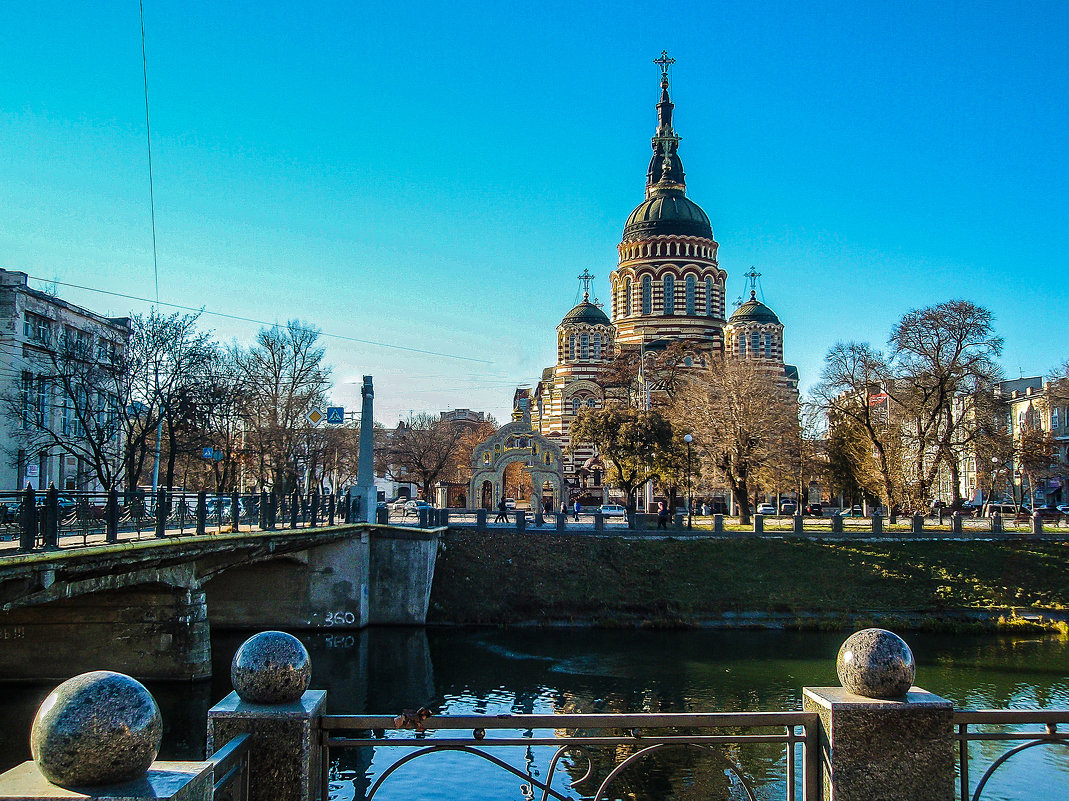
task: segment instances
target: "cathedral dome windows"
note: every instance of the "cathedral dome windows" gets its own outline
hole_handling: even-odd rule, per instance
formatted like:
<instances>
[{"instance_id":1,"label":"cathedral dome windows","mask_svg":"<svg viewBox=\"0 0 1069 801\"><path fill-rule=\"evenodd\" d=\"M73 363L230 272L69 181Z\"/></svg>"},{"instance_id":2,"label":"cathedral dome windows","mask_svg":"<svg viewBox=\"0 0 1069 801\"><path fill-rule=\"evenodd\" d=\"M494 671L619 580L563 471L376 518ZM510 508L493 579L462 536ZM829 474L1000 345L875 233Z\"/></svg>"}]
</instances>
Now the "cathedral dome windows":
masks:
<instances>
[{"instance_id":1,"label":"cathedral dome windows","mask_svg":"<svg viewBox=\"0 0 1069 801\"><path fill-rule=\"evenodd\" d=\"M646 274L642 279L642 298L641 296L642 315L647 316L652 314L652 277Z\"/></svg>"},{"instance_id":2,"label":"cathedral dome windows","mask_svg":"<svg viewBox=\"0 0 1069 801\"><path fill-rule=\"evenodd\" d=\"M666 315L673 315L675 312L675 275L667 274L663 280L664 290L663 313Z\"/></svg>"},{"instance_id":3,"label":"cathedral dome windows","mask_svg":"<svg viewBox=\"0 0 1069 801\"><path fill-rule=\"evenodd\" d=\"M695 313L696 283L696 277L692 274L687 274L685 281L685 314L692 317Z\"/></svg>"}]
</instances>

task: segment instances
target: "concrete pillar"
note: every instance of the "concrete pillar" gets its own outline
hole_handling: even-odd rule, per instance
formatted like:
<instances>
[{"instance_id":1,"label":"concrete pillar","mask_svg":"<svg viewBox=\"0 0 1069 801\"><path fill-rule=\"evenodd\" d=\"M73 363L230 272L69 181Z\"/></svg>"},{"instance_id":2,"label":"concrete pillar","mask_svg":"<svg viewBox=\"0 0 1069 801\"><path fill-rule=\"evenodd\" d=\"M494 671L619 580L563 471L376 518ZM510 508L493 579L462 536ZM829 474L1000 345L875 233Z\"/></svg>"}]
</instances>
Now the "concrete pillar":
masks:
<instances>
[{"instance_id":1,"label":"concrete pillar","mask_svg":"<svg viewBox=\"0 0 1069 801\"><path fill-rule=\"evenodd\" d=\"M370 522L375 520L374 510L377 506L377 493L374 481L374 453L373 434L374 422L373 403L374 393L372 376L363 376L360 439L357 486L349 491L360 499L360 504L357 522Z\"/></svg>"},{"instance_id":2,"label":"concrete pillar","mask_svg":"<svg viewBox=\"0 0 1069 801\"><path fill-rule=\"evenodd\" d=\"M793 532L796 534L804 534L804 517L800 514L795 514L793 517Z\"/></svg>"},{"instance_id":3,"label":"concrete pillar","mask_svg":"<svg viewBox=\"0 0 1069 801\"><path fill-rule=\"evenodd\" d=\"M478 530L483 531L487 529L487 510L483 509L478 509L476 512L476 526Z\"/></svg>"},{"instance_id":4,"label":"concrete pillar","mask_svg":"<svg viewBox=\"0 0 1069 801\"><path fill-rule=\"evenodd\" d=\"M375 520L378 525L389 525L389 510L386 508L376 508Z\"/></svg>"},{"instance_id":5,"label":"concrete pillar","mask_svg":"<svg viewBox=\"0 0 1069 801\"><path fill-rule=\"evenodd\" d=\"M369 625L425 625L440 537L438 533L411 529L379 529L370 533L370 561L368 589L370 609Z\"/></svg>"},{"instance_id":6,"label":"concrete pillar","mask_svg":"<svg viewBox=\"0 0 1069 801\"><path fill-rule=\"evenodd\" d=\"M258 511L258 527L262 530L267 530L269 526L268 523L268 507L269 503L266 491L261 490Z\"/></svg>"},{"instance_id":7,"label":"concrete pillar","mask_svg":"<svg viewBox=\"0 0 1069 801\"><path fill-rule=\"evenodd\" d=\"M961 513L957 511L955 511L952 516L951 520L952 526L952 533L957 534L963 534L963 519Z\"/></svg>"},{"instance_id":8,"label":"concrete pillar","mask_svg":"<svg viewBox=\"0 0 1069 801\"><path fill-rule=\"evenodd\" d=\"M25 490L21 495L20 518L20 551L30 551L34 549L36 541L38 525L37 520L36 493L31 484L27 483Z\"/></svg>"},{"instance_id":9,"label":"concrete pillar","mask_svg":"<svg viewBox=\"0 0 1069 801\"><path fill-rule=\"evenodd\" d=\"M759 514L755 514L753 518L753 532L756 534L764 534L764 515Z\"/></svg>"},{"instance_id":10,"label":"concrete pillar","mask_svg":"<svg viewBox=\"0 0 1069 801\"><path fill-rule=\"evenodd\" d=\"M197 498L195 531L198 536L204 536L206 533L206 492L202 490L198 492Z\"/></svg>"},{"instance_id":11,"label":"concrete pillar","mask_svg":"<svg viewBox=\"0 0 1069 801\"><path fill-rule=\"evenodd\" d=\"M516 509L513 512L515 520L515 528L518 533L524 533L526 530L526 515L524 510Z\"/></svg>"},{"instance_id":12,"label":"concrete pillar","mask_svg":"<svg viewBox=\"0 0 1069 801\"><path fill-rule=\"evenodd\" d=\"M544 525L545 521L543 511L540 503L536 508L534 518L534 524L536 527L540 527Z\"/></svg>"},{"instance_id":13,"label":"concrete pillar","mask_svg":"<svg viewBox=\"0 0 1069 801\"><path fill-rule=\"evenodd\" d=\"M106 541L110 543L118 542L119 509L118 500L118 492L113 487L108 494L105 516L106 520Z\"/></svg>"},{"instance_id":14,"label":"concrete pillar","mask_svg":"<svg viewBox=\"0 0 1069 801\"><path fill-rule=\"evenodd\" d=\"M251 733L249 801L313 801L322 797L318 719L326 709L326 691L309 689L295 702L274 705L256 704L241 700L236 692L232 692L208 711L208 752L212 753L239 734Z\"/></svg>"},{"instance_id":15,"label":"concrete pillar","mask_svg":"<svg viewBox=\"0 0 1069 801\"><path fill-rule=\"evenodd\" d=\"M912 516L911 527L912 533L917 535L925 533L923 524L924 520L922 515L920 513L916 513Z\"/></svg>"},{"instance_id":16,"label":"concrete pillar","mask_svg":"<svg viewBox=\"0 0 1069 801\"><path fill-rule=\"evenodd\" d=\"M875 536L879 536L883 534L883 517L879 514L873 514L871 519L872 525L872 534Z\"/></svg>"},{"instance_id":17,"label":"concrete pillar","mask_svg":"<svg viewBox=\"0 0 1069 801\"><path fill-rule=\"evenodd\" d=\"M556 517L556 529L559 533L565 531L566 525L567 515L558 512L555 513Z\"/></svg>"},{"instance_id":18,"label":"concrete pillar","mask_svg":"<svg viewBox=\"0 0 1069 801\"><path fill-rule=\"evenodd\" d=\"M449 525L449 518L450 514L449 509L445 508L439 509L439 525L446 527Z\"/></svg>"},{"instance_id":19,"label":"concrete pillar","mask_svg":"<svg viewBox=\"0 0 1069 801\"><path fill-rule=\"evenodd\" d=\"M843 533L844 530L843 525L843 519L840 513L837 512L831 516L831 529L833 533Z\"/></svg>"},{"instance_id":20,"label":"concrete pillar","mask_svg":"<svg viewBox=\"0 0 1069 801\"><path fill-rule=\"evenodd\" d=\"M429 511L428 507L418 507L418 515L417 524L419 528L429 528Z\"/></svg>"},{"instance_id":21,"label":"concrete pillar","mask_svg":"<svg viewBox=\"0 0 1069 801\"><path fill-rule=\"evenodd\" d=\"M713 526L714 534L719 535L723 535L724 531L724 516L721 514L717 514L713 516Z\"/></svg>"},{"instance_id":22,"label":"concrete pillar","mask_svg":"<svg viewBox=\"0 0 1069 801\"><path fill-rule=\"evenodd\" d=\"M1001 514L996 512L991 519L991 533L1003 533L1004 529L1003 522Z\"/></svg>"},{"instance_id":23,"label":"concrete pillar","mask_svg":"<svg viewBox=\"0 0 1069 801\"><path fill-rule=\"evenodd\" d=\"M681 512L677 512L674 517L674 528L677 530L683 530L685 527L685 513Z\"/></svg>"},{"instance_id":24,"label":"concrete pillar","mask_svg":"<svg viewBox=\"0 0 1069 801\"><path fill-rule=\"evenodd\" d=\"M874 801L878 799L910 799L914 801L952 801L955 797L955 746L952 702L913 686L903 700L884 700L858 696L841 687L803 688L803 708L819 715L821 724L821 746L824 756L824 800L829 801Z\"/></svg>"},{"instance_id":25,"label":"concrete pillar","mask_svg":"<svg viewBox=\"0 0 1069 801\"><path fill-rule=\"evenodd\" d=\"M1031 520L1031 529L1033 535L1043 535L1043 523L1042 518L1039 513L1034 513Z\"/></svg>"},{"instance_id":26,"label":"concrete pillar","mask_svg":"<svg viewBox=\"0 0 1069 801\"><path fill-rule=\"evenodd\" d=\"M601 511L596 511L594 514L594 530L597 532L603 532L605 529L605 525L604 516Z\"/></svg>"}]
</instances>

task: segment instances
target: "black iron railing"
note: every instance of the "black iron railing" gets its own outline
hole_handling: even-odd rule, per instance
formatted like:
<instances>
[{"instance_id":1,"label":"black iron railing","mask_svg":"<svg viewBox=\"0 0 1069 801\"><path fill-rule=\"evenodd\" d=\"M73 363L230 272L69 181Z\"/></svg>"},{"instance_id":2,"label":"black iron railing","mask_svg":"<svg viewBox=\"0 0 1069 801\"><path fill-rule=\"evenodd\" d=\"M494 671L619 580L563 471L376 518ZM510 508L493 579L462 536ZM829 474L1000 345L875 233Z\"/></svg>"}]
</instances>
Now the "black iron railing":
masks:
<instances>
[{"instance_id":1,"label":"black iron railing","mask_svg":"<svg viewBox=\"0 0 1069 801\"><path fill-rule=\"evenodd\" d=\"M1046 746L1069 748L1069 710L1011 710L955 710L954 717L959 754L959 784L961 801L982 801L989 782L1002 766L1016 755L1032 748ZM973 787L970 769L970 743L983 741L1018 742L994 759ZM1064 795L1059 797L1069 797L1069 787Z\"/></svg>"},{"instance_id":2,"label":"black iron railing","mask_svg":"<svg viewBox=\"0 0 1069 801\"><path fill-rule=\"evenodd\" d=\"M249 753L252 740L252 734L242 734L235 737L208 758L214 765L214 782L212 798L216 801L247 801L249 797Z\"/></svg>"},{"instance_id":3,"label":"black iron railing","mask_svg":"<svg viewBox=\"0 0 1069 801\"><path fill-rule=\"evenodd\" d=\"M431 716L423 710L398 717L327 715L321 719L322 783L325 798L330 785L332 751L336 749L374 749L376 774L359 796L368 801L409 763L435 753L452 752L486 762L518 779L525 799L566 801L576 797L605 801L636 775L643 775L657 759L681 752L711 766L715 782L752 801L757 801L757 781L740 762L739 755L752 745L771 744L784 762L786 801L820 799L821 765L818 715L805 712L774 712L678 714L590 714L467 716ZM532 770L532 749L546 747L544 767ZM442 797L461 797L465 788L442 788Z\"/></svg>"}]
</instances>

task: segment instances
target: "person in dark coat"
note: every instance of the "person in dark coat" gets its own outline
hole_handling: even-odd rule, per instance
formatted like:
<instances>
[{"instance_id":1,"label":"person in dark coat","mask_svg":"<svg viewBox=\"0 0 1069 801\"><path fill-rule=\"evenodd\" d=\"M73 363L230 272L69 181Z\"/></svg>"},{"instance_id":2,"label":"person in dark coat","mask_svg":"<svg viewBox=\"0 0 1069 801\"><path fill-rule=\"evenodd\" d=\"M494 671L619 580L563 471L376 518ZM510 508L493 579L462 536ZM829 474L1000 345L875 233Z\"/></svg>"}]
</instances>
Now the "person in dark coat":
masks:
<instances>
[{"instance_id":1,"label":"person in dark coat","mask_svg":"<svg viewBox=\"0 0 1069 801\"><path fill-rule=\"evenodd\" d=\"M496 523L503 522L507 524L509 522L506 501L502 498L497 505L498 512L494 521Z\"/></svg>"},{"instance_id":2,"label":"person in dark coat","mask_svg":"<svg viewBox=\"0 0 1069 801\"><path fill-rule=\"evenodd\" d=\"M658 518L657 529L667 529L667 524L670 514L667 506L665 502L661 501L658 505Z\"/></svg>"}]
</instances>

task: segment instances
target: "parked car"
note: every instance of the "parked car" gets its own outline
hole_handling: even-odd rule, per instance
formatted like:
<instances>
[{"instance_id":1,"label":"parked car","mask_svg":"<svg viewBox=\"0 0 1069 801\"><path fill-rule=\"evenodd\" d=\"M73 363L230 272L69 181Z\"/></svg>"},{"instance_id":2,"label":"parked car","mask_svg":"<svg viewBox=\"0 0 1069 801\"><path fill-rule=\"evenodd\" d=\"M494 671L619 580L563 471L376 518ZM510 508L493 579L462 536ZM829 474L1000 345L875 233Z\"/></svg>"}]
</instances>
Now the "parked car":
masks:
<instances>
[{"instance_id":1,"label":"parked car","mask_svg":"<svg viewBox=\"0 0 1069 801\"><path fill-rule=\"evenodd\" d=\"M507 509L512 510L516 508L516 500L513 498L505 498L505 505Z\"/></svg>"},{"instance_id":2,"label":"parked car","mask_svg":"<svg viewBox=\"0 0 1069 801\"><path fill-rule=\"evenodd\" d=\"M818 517L823 516L823 508L821 503L811 503L806 506L804 512L807 515Z\"/></svg>"},{"instance_id":3,"label":"parked car","mask_svg":"<svg viewBox=\"0 0 1069 801\"><path fill-rule=\"evenodd\" d=\"M1060 505L1056 507L1061 514L1069 515L1069 505Z\"/></svg>"},{"instance_id":4,"label":"parked car","mask_svg":"<svg viewBox=\"0 0 1069 801\"><path fill-rule=\"evenodd\" d=\"M414 500L414 501L405 502L403 516L405 517L414 516L418 516L420 508L430 508L431 505L427 502L422 500Z\"/></svg>"},{"instance_id":5,"label":"parked car","mask_svg":"<svg viewBox=\"0 0 1069 801\"><path fill-rule=\"evenodd\" d=\"M780 511L780 515L794 515L797 509L797 505L792 501L786 501L781 504Z\"/></svg>"},{"instance_id":6,"label":"parked car","mask_svg":"<svg viewBox=\"0 0 1069 801\"><path fill-rule=\"evenodd\" d=\"M606 517L626 517L626 510L624 506L620 505L613 505L609 504L601 506L601 513Z\"/></svg>"},{"instance_id":7,"label":"parked car","mask_svg":"<svg viewBox=\"0 0 1069 801\"><path fill-rule=\"evenodd\" d=\"M986 516L992 517L996 514L1003 516L1014 516L1021 512L1030 514L1030 510L1024 506L1019 507L1015 504L1009 503L990 503L987 507Z\"/></svg>"},{"instance_id":8,"label":"parked car","mask_svg":"<svg viewBox=\"0 0 1069 801\"><path fill-rule=\"evenodd\" d=\"M1052 520L1056 521L1061 520L1066 513L1055 507L1044 507L1036 509L1036 514L1040 515L1041 519L1046 520Z\"/></svg>"},{"instance_id":9,"label":"parked car","mask_svg":"<svg viewBox=\"0 0 1069 801\"><path fill-rule=\"evenodd\" d=\"M776 515L776 510L774 505L767 503L762 503L757 506L756 513L762 515Z\"/></svg>"},{"instance_id":10,"label":"parked car","mask_svg":"<svg viewBox=\"0 0 1069 801\"><path fill-rule=\"evenodd\" d=\"M845 509L839 514L843 517L863 517L864 515L863 508L859 505L855 505L847 509Z\"/></svg>"}]
</instances>

